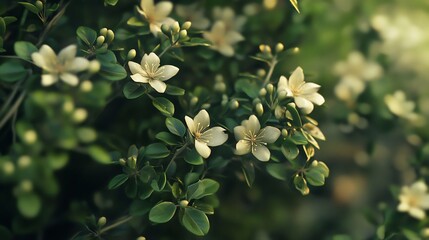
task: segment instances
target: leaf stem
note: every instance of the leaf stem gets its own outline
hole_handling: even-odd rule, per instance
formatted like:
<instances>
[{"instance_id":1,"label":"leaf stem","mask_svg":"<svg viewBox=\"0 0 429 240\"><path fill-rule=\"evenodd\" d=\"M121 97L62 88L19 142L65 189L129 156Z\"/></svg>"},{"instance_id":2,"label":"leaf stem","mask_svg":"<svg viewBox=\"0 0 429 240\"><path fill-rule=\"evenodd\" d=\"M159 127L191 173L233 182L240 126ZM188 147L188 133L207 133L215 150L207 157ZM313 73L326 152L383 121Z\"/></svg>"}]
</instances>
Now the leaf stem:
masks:
<instances>
[{"instance_id":1,"label":"leaf stem","mask_svg":"<svg viewBox=\"0 0 429 240\"><path fill-rule=\"evenodd\" d=\"M273 73L274 69L278 62L277 59L277 55L275 55L272 60L269 64L269 68L270 67L267 75L266 76L265 81L264 79L263 86L264 86L268 84Z\"/></svg>"},{"instance_id":2,"label":"leaf stem","mask_svg":"<svg viewBox=\"0 0 429 240\"><path fill-rule=\"evenodd\" d=\"M169 172L168 171L171 165L178 156L188 147L189 143L188 141L186 144L185 144L177 150L168 164L166 168L165 172Z\"/></svg>"},{"instance_id":3,"label":"leaf stem","mask_svg":"<svg viewBox=\"0 0 429 240\"><path fill-rule=\"evenodd\" d=\"M162 56L163 55L169 50L176 45L179 40L178 38L175 42L174 42L160 53L158 56L160 59Z\"/></svg>"},{"instance_id":4,"label":"leaf stem","mask_svg":"<svg viewBox=\"0 0 429 240\"><path fill-rule=\"evenodd\" d=\"M121 218L120 218L114 223L110 225L103 228L99 231L99 235L103 234L104 233L121 225L128 222L129 221L133 219L133 216L125 216Z\"/></svg>"},{"instance_id":5,"label":"leaf stem","mask_svg":"<svg viewBox=\"0 0 429 240\"><path fill-rule=\"evenodd\" d=\"M26 91L23 91L18 98L14 104L11 108L1 120L0 123L0 130L7 122L15 113L19 108L19 107L24 99L26 95Z\"/></svg>"}]
</instances>

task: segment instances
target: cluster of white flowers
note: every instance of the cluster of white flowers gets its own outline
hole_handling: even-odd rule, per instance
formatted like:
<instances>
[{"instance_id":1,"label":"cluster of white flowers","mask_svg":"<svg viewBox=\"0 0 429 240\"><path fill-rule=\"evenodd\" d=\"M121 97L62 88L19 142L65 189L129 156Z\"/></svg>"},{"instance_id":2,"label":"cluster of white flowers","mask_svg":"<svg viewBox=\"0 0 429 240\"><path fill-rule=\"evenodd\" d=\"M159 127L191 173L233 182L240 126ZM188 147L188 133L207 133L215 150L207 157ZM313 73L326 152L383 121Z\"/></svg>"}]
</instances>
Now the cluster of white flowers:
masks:
<instances>
[{"instance_id":1,"label":"cluster of white flowers","mask_svg":"<svg viewBox=\"0 0 429 240\"><path fill-rule=\"evenodd\" d=\"M314 104L321 106L325 101L322 95L319 94L318 91L320 89L320 85L313 83L308 83L304 81L304 75L303 71L301 67L297 67L291 75L289 81L285 76L281 76L278 83L277 91L280 96L286 96L293 97L296 104L306 115L312 112L314 108Z\"/></svg>"},{"instance_id":2,"label":"cluster of white flowers","mask_svg":"<svg viewBox=\"0 0 429 240\"><path fill-rule=\"evenodd\" d=\"M336 85L335 89L335 93L338 98L344 101L349 103L353 103L356 99L364 90L366 86L366 81L370 81L375 80L381 77L383 70L381 66L377 63L373 61L366 60L361 52L354 51L349 54L346 61L341 61L335 64L334 69L335 74L341 77L340 82Z\"/></svg>"},{"instance_id":3,"label":"cluster of white flowers","mask_svg":"<svg viewBox=\"0 0 429 240\"><path fill-rule=\"evenodd\" d=\"M204 38L212 42L212 48L218 51L225 56L233 56L235 52L233 46L237 43L244 40L244 38L240 32L247 19L243 16L236 16L232 8L227 7L223 8L216 7L213 11L215 21L210 31L203 34Z\"/></svg>"},{"instance_id":4,"label":"cluster of white flowers","mask_svg":"<svg viewBox=\"0 0 429 240\"><path fill-rule=\"evenodd\" d=\"M427 186L425 182L421 181L416 181L418 182L413 183L410 187L406 186L403 187L399 196L400 203L397 209L401 212L407 212L413 217L419 219L424 219L426 216L425 210L429 209L429 195Z\"/></svg>"},{"instance_id":5,"label":"cluster of white flowers","mask_svg":"<svg viewBox=\"0 0 429 240\"><path fill-rule=\"evenodd\" d=\"M76 86L79 82L79 78L77 77L76 73L87 70L91 63L86 58L80 57L76 57L77 49L76 45L71 45L61 50L58 55L54 52L52 48L47 45L42 45L38 52L34 52L31 57L35 65L43 69L42 80L42 86L49 86L59 81L59 79L68 84L72 86Z\"/></svg>"},{"instance_id":6,"label":"cluster of white flowers","mask_svg":"<svg viewBox=\"0 0 429 240\"><path fill-rule=\"evenodd\" d=\"M163 1L159 2L155 5L153 0L141 0L140 5L136 10L147 20L149 24L150 30L155 36L161 31L161 25L165 24L167 25L171 25L176 21L169 16L173 9L173 4L168 1Z\"/></svg>"},{"instance_id":7,"label":"cluster of white flowers","mask_svg":"<svg viewBox=\"0 0 429 240\"><path fill-rule=\"evenodd\" d=\"M176 11L177 15L184 19L184 20L192 22L192 27L196 29L204 30L208 28L210 24L210 22L208 18L206 18L203 9L199 8L198 7L197 3L193 3L195 4L185 5L176 5Z\"/></svg>"},{"instance_id":8,"label":"cluster of white flowers","mask_svg":"<svg viewBox=\"0 0 429 240\"><path fill-rule=\"evenodd\" d=\"M176 66L168 65L160 66L160 60L158 56L154 53L150 53L149 55L145 54L144 55L141 61L141 64L131 61L128 62L128 65L132 74L131 77L132 80L139 83L147 83L155 90L160 93L164 93L167 87L167 85L163 82L176 75L179 70Z\"/></svg>"}]
</instances>

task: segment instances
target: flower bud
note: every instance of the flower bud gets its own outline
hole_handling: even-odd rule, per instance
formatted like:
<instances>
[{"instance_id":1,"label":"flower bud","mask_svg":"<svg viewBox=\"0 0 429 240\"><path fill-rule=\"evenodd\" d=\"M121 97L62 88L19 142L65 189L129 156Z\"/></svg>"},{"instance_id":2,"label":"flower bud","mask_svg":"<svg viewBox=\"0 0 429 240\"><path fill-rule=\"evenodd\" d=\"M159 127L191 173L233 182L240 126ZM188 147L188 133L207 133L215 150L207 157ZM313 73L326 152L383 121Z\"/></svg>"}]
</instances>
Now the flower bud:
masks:
<instances>
[{"instance_id":1,"label":"flower bud","mask_svg":"<svg viewBox=\"0 0 429 240\"><path fill-rule=\"evenodd\" d=\"M101 34L99 35L106 37L107 35L108 29L106 28L102 28L103 29L100 29L99 33Z\"/></svg>"},{"instance_id":2,"label":"flower bud","mask_svg":"<svg viewBox=\"0 0 429 240\"><path fill-rule=\"evenodd\" d=\"M284 49L284 45L281 43L277 43L275 49L277 53L282 52Z\"/></svg>"},{"instance_id":3,"label":"flower bud","mask_svg":"<svg viewBox=\"0 0 429 240\"><path fill-rule=\"evenodd\" d=\"M190 21L187 21L183 23L181 29L186 30L188 30L191 26L192 25Z\"/></svg>"},{"instance_id":4,"label":"flower bud","mask_svg":"<svg viewBox=\"0 0 429 240\"><path fill-rule=\"evenodd\" d=\"M181 207L185 207L188 206L189 202L190 201L185 200L181 200L179 204Z\"/></svg>"},{"instance_id":5,"label":"flower bud","mask_svg":"<svg viewBox=\"0 0 429 240\"><path fill-rule=\"evenodd\" d=\"M92 91L93 87L93 85L91 81L87 80L86 80L82 82L80 86L80 90L83 92L88 92Z\"/></svg>"},{"instance_id":6,"label":"flower bud","mask_svg":"<svg viewBox=\"0 0 429 240\"><path fill-rule=\"evenodd\" d=\"M134 156L132 156L128 158L128 165L131 169L135 169L136 167L137 162L137 158Z\"/></svg>"},{"instance_id":7,"label":"flower bud","mask_svg":"<svg viewBox=\"0 0 429 240\"><path fill-rule=\"evenodd\" d=\"M226 88L226 84L223 82L216 82L214 86L214 90L221 93L225 92Z\"/></svg>"},{"instance_id":8,"label":"flower bud","mask_svg":"<svg viewBox=\"0 0 429 240\"><path fill-rule=\"evenodd\" d=\"M315 160L311 163L312 167L317 167L318 166L318 162L319 161Z\"/></svg>"},{"instance_id":9,"label":"flower bud","mask_svg":"<svg viewBox=\"0 0 429 240\"><path fill-rule=\"evenodd\" d=\"M13 163L9 161L5 161L7 162L3 162L2 169L5 175L10 175L14 173L15 169L15 167Z\"/></svg>"},{"instance_id":10,"label":"flower bud","mask_svg":"<svg viewBox=\"0 0 429 240\"><path fill-rule=\"evenodd\" d=\"M35 5L39 12L43 10L43 2L39 0L35 2Z\"/></svg>"},{"instance_id":11,"label":"flower bud","mask_svg":"<svg viewBox=\"0 0 429 240\"><path fill-rule=\"evenodd\" d=\"M100 47L105 41L105 37L103 36L98 36L96 40L96 46Z\"/></svg>"},{"instance_id":12,"label":"flower bud","mask_svg":"<svg viewBox=\"0 0 429 240\"><path fill-rule=\"evenodd\" d=\"M230 109L233 110L237 109L239 106L239 102L238 101L234 99L234 101L233 99L230 103Z\"/></svg>"},{"instance_id":13,"label":"flower bud","mask_svg":"<svg viewBox=\"0 0 429 240\"><path fill-rule=\"evenodd\" d=\"M178 33L180 30L180 26L178 22L177 21L173 23L170 27L171 31L174 33Z\"/></svg>"},{"instance_id":14,"label":"flower bud","mask_svg":"<svg viewBox=\"0 0 429 240\"><path fill-rule=\"evenodd\" d=\"M283 137L286 137L284 138L288 137L288 133L287 129L282 129L281 133Z\"/></svg>"},{"instance_id":15,"label":"flower bud","mask_svg":"<svg viewBox=\"0 0 429 240\"><path fill-rule=\"evenodd\" d=\"M287 96L287 92L285 91L282 91L278 92L278 98L281 100L285 99Z\"/></svg>"},{"instance_id":16,"label":"flower bud","mask_svg":"<svg viewBox=\"0 0 429 240\"><path fill-rule=\"evenodd\" d=\"M257 71L257 75L260 77L264 77L266 75L266 71L264 69L260 69Z\"/></svg>"},{"instance_id":17,"label":"flower bud","mask_svg":"<svg viewBox=\"0 0 429 240\"><path fill-rule=\"evenodd\" d=\"M261 44L260 46L259 44L259 49L262 53L266 54L270 54L271 52L271 47L267 45Z\"/></svg>"},{"instance_id":18,"label":"flower bud","mask_svg":"<svg viewBox=\"0 0 429 240\"><path fill-rule=\"evenodd\" d=\"M88 71L91 73L96 73L100 70L101 66L100 62L97 60L93 60L89 62Z\"/></svg>"},{"instance_id":19,"label":"flower bud","mask_svg":"<svg viewBox=\"0 0 429 240\"><path fill-rule=\"evenodd\" d=\"M187 38L187 30L180 30L179 37L179 39L183 40Z\"/></svg>"},{"instance_id":20,"label":"flower bud","mask_svg":"<svg viewBox=\"0 0 429 240\"><path fill-rule=\"evenodd\" d=\"M162 23L161 28L162 33L168 36L169 36L171 35L170 28L167 24L163 24Z\"/></svg>"},{"instance_id":21,"label":"flower bud","mask_svg":"<svg viewBox=\"0 0 429 240\"><path fill-rule=\"evenodd\" d=\"M113 41L115 36L113 31L109 29L107 32L107 34L106 39L108 44L109 44Z\"/></svg>"},{"instance_id":22,"label":"flower bud","mask_svg":"<svg viewBox=\"0 0 429 240\"><path fill-rule=\"evenodd\" d=\"M97 223L98 227L103 227L107 222L107 221L106 217L103 216L99 218Z\"/></svg>"},{"instance_id":23,"label":"flower bud","mask_svg":"<svg viewBox=\"0 0 429 240\"><path fill-rule=\"evenodd\" d=\"M26 142L28 144L32 144L36 142L37 138L37 133L33 130L29 130L25 132L23 137L24 142Z\"/></svg>"},{"instance_id":24,"label":"flower bud","mask_svg":"<svg viewBox=\"0 0 429 240\"><path fill-rule=\"evenodd\" d=\"M255 108L256 110L256 112L258 116L262 116L264 112L264 109L262 104L261 103L257 103L259 104L256 104Z\"/></svg>"},{"instance_id":25,"label":"flower bud","mask_svg":"<svg viewBox=\"0 0 429 240\"><path fill-rule=\"evenodd\" d=\"M123 166L127 165L126 164L126 161L122 158L120 159L119 160L119 164Z\"/></svg>"},{"instance_id":26,"label":"flower bud","mask_svg":"<svg viewBox=\"0 0 429 240\"><path fill-rule=\"evenodd\" d=\"M85 121L88 115L88 113L85 109L81 108L79 108L77 109L73 112L73 116L72 116L75 123L80 123L84 121L84 119Z\"/></svg>"},{"instance_id":27,"label":"flower bud","mask_svg":"<svg viewBox=\"0 0 429 240\"><path fill-rule=\"evenodd\" d=\"M262 97L263 97L267 94L267 90L265 88L261 88L259 92L259 96Z\"/></svg>"},{"instance_id":28,"label":"flower bud","mask_svg":"<svg viewBox=\"0 0 429 240\"><path fill-rule=\"evenodd\" d=\"M31 192L33 189L33 183L29 180L24 180L20 183L20 187L22 191L27 192Z\"/></svg>"},{"instance_id":29,"label":"flower bud","mask_svg":"<svg viewBox=\"0 0 429 240\"><path fill-rule=\"evenodd\" d=\"M28 167L31 163L31 159L28 155L24 155L20 157L19 157L18 161L18 165L20 168L24 168Z\"/></svg>"},{"instance_id":30,"label":"flower bud","mask_svg":"<svg viewBox=\"0 0 429 240\"><path fill-rule=\"evenodd\" d=\"M254 98L252 102L253 105L258 105L256 104L261 103L261 100L258 98Z\"/></svg>"},{"instance_id":31,"label":"flower bud","mask_svg":"<svg viewBox=\"0 0 429 240\"><path fill-rule=\"evenodd\" d=\"M145 240L147 239L143 236L141 236L136 239L137 240Z\"/></svg>"},{"instance_id":32,"label":"flower bud","mask_svg":"<svg viewBox=\"0 0 429 240\"><path fill-rule=\"evenodd\" d=\"M292 49L292 53L296 54L300 52L300 49L297 47L296 47Z\"/></svg>"},{"instance_id":33,"label":"flower bud","mask_svg":"<svg viewBox=\"0 0 429 240\"><path fill-rule=\"evenodd\" d=\"M272 92L273 94L274 88L273 84L269 83L268 85L267 83L266 89L271 96Z\"/></svg>"},{"instance_id":34,"label":"flower bud","mask_svg":"<svg viewBox=\"0 0 429 240\"><path fill-rule=\"evenodd\" d=\"M135 49L131 49L131 51L130 49L127 55L127 59L128 61L134 59L136 56L136 51Z\"/></svg>"},{"instance_id":35,"label":"flower bud","mask_svg":"<svg viewBox=\"0 0 429 240\"><path fill-rule=\"evenodd\" d=\"M275 118L279 120L282 119L284 119L285 115L285 111L286 112L283 107L279 106L277 106L274 111Z\"/></svg>"},{"instance_id":36,"label":"flower bud","mask_svg":"<svg viewBox=\"0 0 429 240\"><path fill-rule=\"evenodd\" d=\"M198 97L195 96L191 98L190 103L191 106L195 106L198 102L199 101Z\"/></svg>"}]
</instances>

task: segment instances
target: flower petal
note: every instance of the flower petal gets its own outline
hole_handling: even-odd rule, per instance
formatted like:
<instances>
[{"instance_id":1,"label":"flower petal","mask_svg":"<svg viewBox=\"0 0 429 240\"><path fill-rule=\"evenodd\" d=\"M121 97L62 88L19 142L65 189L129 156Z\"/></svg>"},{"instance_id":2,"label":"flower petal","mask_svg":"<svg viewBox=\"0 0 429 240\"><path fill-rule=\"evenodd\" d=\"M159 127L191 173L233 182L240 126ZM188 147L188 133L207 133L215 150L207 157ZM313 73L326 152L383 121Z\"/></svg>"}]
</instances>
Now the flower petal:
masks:
<instances>
[{"instance_id":1,"label":"flower petal","mask_svg":"<svg viewBox=\"0 0 429 240\"><path fill-rule=\"evenodd\" d=\"M47 64L44 57L41 53L37 52L33 52L35 53L32 53L31 57L35 65L45 70L49 71Z\"/></svg>"},{"instance_id":2,"label":"flower petal","mask_svg":"<svg viewBox=\"0 0 429 240\"><path fill-rule=\"evenodd\" d=\"M203 109L194 117L194 125L195 125L197 129L195 130L200 132L203 130L209 127L210 123L210 119L209 115L207 111Z\"/></svg>"},{"instance_id":3,"label":"flower petal","mask_svg":"<svg viewBox=\"0 0 429 240\"><path fill-rule=\"evenodd\" d=\"M177 74L179 70L180 69L172 65L165 65L161 67L157 70L157 78L161 81L165 81L169 79Z\"/></svg>"},{"instance_id":4,"label":"flower petal","mask_svg":"<svg viewBox=\"0 0 429 240\"><path fill-rule=\"evenodd\" d=\"M240 33L233 31L228 31L224 37L225 38L225 42L229 44L230 45L232 45L239 42L244 40L245 38Z\"/></svg>"},{"instance_id":5,"label":"flower petal","mask_svg":"<svg viewBox=\"0 0 429 240\"><path fill-rule=\"evenodd\" d=\"M149 79L145 77L138 73L134 74L130 76L133 81L141 83L148 83L149 81Z\"/></svg>"},{"instance_id":6,"label":"flower petal","mask_svg":"<svg viewBox=\"0 0 429 240\"><path fill-rule=\"evenodd\" d=\"M77 47L76 45L70 45L60 51L58 55L58 59L59 63L64 64L69 61L71 61L76 57Z\"/></svg>"},{"instance_id":7,"label":"flower petal","mask_svg":"<svg viewBox=\"0 0 429 240\"><path fill-rule=\"evenodd\" d=\"M42 77L41 82L42 86L49 86L57 82L58 80L58 75L54 74L42 74Z\"/></svg>"},{"instance_id":8,"label":"flower petal","mask_svg":"<svg viewBox=\"0 0 429 240\"><path fill-rule=\"evenodd\" d=\"M258 119L255 115L251 115L248 120L249 121L244 122L246 130L246 132L250 131L252 134L256 134L259 133L260 129L260 124Z\"/></svg>"},{"instance_id":9,"label":"flower petal","mask_svg":"<svg viewBox=\"0 0 429 240\"><path fill-rule=\"evenodd\" d=\"M262 144L258 144L252 148L252 154L259 160L265 162L270 160L270 152L268 148Z\"/></svg>"},{"instance_id":10,"label":"flower petal","mask_svg":"<svg viewBox=\"0 0 429 240\"><path fill-rule=\"evenodd\" d=\"M258 135L258 138L260 138L260 140L258 139L259 141L267 143L274 143L279 137L281 133L281 131L280 130L276 128L271 126L266 126L268 127L263 128Z\"/></svg>"},{"instance_id":11,"label":"flower petal","mask_svg":"<svg viewBox=\"0 0 429 240\"><path fill-rule=\"evenodd\" d=\"M304 97L308 100L319 106L323 104L325 101L324 97L318 93L314 93L309 95L305 95L302 97Z\"/></svg>"},{"instance_id":12,"label":"flower petal","mask_svg":"<svg viewBox=\"0 0 429 240\"><path fill-rule=\"evenodd\" d=\"M227 44L223 44L218 46L213 46L213 48L217 50L223 55L229 57L233 56L235 52L232 46Z\"/></svg>"},{"instance_id":13,"label":"flower petal","mask_svg":"<svg viewBox=\"0 0 429 240\"><path fill-rule=\"evenodd\" d=\"M75 75L70 73L63 73L60 75L60 79L66 83L72 86L77 86L79 82L79 78Z\"/></svg>"},{"instance_id":14,"label":"flower petal","mask_svg":"<svg viewBox=\"0 0 429 240\"><path fill-rule=\"evenodd\" d=\"M313 83L306 83L303 85L302 86L300 90L300 93L304 95L311 94L316 92L320 89L320 85Z\"/></svg>"},{"instance_id":15,"label":"flower petal","mask_svg":"<svg viewBox=\"0 0 429 240\"><path fill-rule=\"evenodd\" d=\"M411 187L411 191L414 193L425 193L427 190L427 184L426 186L425 182L421 181L416 181L418 182L413 183Z\"/></svg>"},{"instance_id":16,"label":"flower petal","mask_svg":"<svg viewBox=\"0 0 429 240\"><path fill-rule=\"evenodd\" d=\"M42 45L42 46L39 51L39 52L42 56L46 65L43 68L45 69L46 66L46 70L50 69L54 69L54 65L55 65L57 61L57 57L55 53L52 48L47 45Z\"/></svg>"},{"instance_id":17,"label":"flower petal","mask_svg":"<svg viewBox=\"0 0 429 240\"><path fill-rule=\"evenodd\" d=\"M312 112L314 108L314 107L313 103L306 99L302 97L295 97L294 100L297 106L302 109L302 111L306 114L308 114Z\"/></svg>"},{"instance_id":18,"label":"flower petal","mask_svg":"<svg viewBox=\"0 0 429 240\"><path fill-rule=\"evenodd\" d=\"M160 60L158 56L154 53L152 51L149 55L145 54L144 55L142 59L141 64L142 68L147 72L155 73L158 68L160 64Z\"/></svg>"},{"instance_id":19,"label":"flower petal","mask_svg":"<svg viewBox=\"0 0 429 240\"><path fill-rule=\"evenodd\" d=\"M79 72L83 71L87 69L89 65L89 61L85 58L81 57L76 57L69 63L65 66L65 69L70 72Z\"/></svg>"},{"instance_id":20,"label":"flower petal","mask_svg":"<svg viewBox=\"0 0 429 240\"><path fill-rule=\"evenodd\" d=\"M293 89L297 89L301 87L301 85L305 83L304 80L304 76L303 71L301 67L297 67L291 75L289 79L289 88Z\"/></svg>"},{"instance_id":21,"label":"flower petal","mask_svg":"<svg viewBox=\"0 0 429 240\"><path fill-rule=\"evenodd\" d=\"M131 61L129 61L128 64L130 70L132 74L140 74L144 76L146 76L146 72L143 70L141 65L135 62Z\"/></svg>"},{"instance_id":22,"label":"flower petal","mask_svg":"<svg viewBox=\"0 0 429 240\"><path fill-rule=\"evenodd\" d=\"M245 135L246 128L245 127L240 125L241 126L238 126L234 127L234 131L235 139L238 141L244 139Z\"/></svg>"},{"instance_id":23,"label":"flower petal","mask_svg":"<svg viewBox=\"0 0 429 240\"><path fill-rule=\"evenodd\" d=\"M165 19L171 12L173 8L173 4L171 2L167 1L161 1L155 5L155 15L154 17L155 21L161 21Z\"/></svg>"},{"instance_id":24,"label":"flower petal","mask_svg":"<svg viewBox=\"0 0 429 240\"><path fill-rule=\"evenodd\" d=\"M191 118L187 116L185 116L185 121L189 130L190 131L193 136L194 134L196 129L195 128L194 120Z\"/></svg>"},{"instance_id":25,"label":"flower petal","mask_svg":"<svg viewBox=\"0 0 429 240\"><path fill-rule=\"evenodd\" d=\"M211 149L208 147L206 143L196 140L195 141L195 147L197 151L203 158L207 158L209 157L211 153Z\"/></svg>"},{"instance_id":26,"label":"flower petal","mask_svg":"<svg viewBox=\"0 0 429 240\"><path fill-rule=\"evenodd\" d=\"M221 145L226 142L228 138L228 134L225 133L225 129L221 127L214 127L207 130L201 135L201 139L206 140L207 140L207 145L211 147Z\"/></svg>"},{"instance_id":27,"label":"flower petal","mask_svg":"<svg viewBox=\"0 0 429 240\"><path fill-rule=\"evenodd\" d=\"M155 12L155 8L154 1L152 0L141 0L140 5L141 8L146 15L147 17L148 15L150 16L154 14Z\"/></svg>"},{"instance_id":28,"label":"flower petal","mask_svg":"<svg viewBox=\"0 0 429 240\"><path fill-rule=\"evenodd\" d=\"M150 80L149 82L150 86L156 90L156 91L160 93L164 93L167 87L165 83L161 81L157 80Z\"/></svg>"},{"instance_id":29,"label":"flower petal","mask_svg":"<svg viewBox=\"0 0 429 240\"><path fill-rule=\"evenodd\" d=\"M413 217L421 220L425 218L426 214L425 214L424 210L421 209L416 207L411 207L409 210L409 214Z\"/></svg>"},{"instance_id":30,"label":"flower petal","mask_svg":"<svg viewBox=\"0 0 429 240\"><path fill-rule=\"evenodd\" d=\"M237 142L236 146L236 150L235 154L240 155L244 155L251 152L251 145L249 141L245 140L241 140Z\"/></svg>"},{"instance_id":31,"label":"flower petal","mask_svg":"<svg viewBox=\"0 0 429 240\"><path fill-rule=\"evenodd\" d=\"M285 76L281 76L279 79L277 87L277 91L279 92L282 91L286 91L287 88L288 90L288 81L286 77Z\"/></svg>"}]
</instances>

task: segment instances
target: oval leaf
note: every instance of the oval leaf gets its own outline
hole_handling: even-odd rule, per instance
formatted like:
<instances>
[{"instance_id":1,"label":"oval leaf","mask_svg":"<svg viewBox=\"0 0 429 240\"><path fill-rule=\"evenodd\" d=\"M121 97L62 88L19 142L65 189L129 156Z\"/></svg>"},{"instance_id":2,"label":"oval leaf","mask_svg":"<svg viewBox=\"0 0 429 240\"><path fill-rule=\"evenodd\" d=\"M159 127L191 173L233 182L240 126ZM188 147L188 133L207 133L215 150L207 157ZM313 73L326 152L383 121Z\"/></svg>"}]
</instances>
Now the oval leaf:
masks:
<instances>
[{"instance_id":1,"label":"oval leaf","mask_svg":"<svg viewBox=\"0 0 429 240\"><path fill-rule=\"evenodd\" d=\"M186 132L186 129L183 123L179 120L175 118L171 117L170 117L166 119L165 123L170 132L178 136L183 137Z\"/></svg>"},{"instance_id":2,"label":"oval leaf","mask_svg":"<svg viewBox=\"0 0 429 240\"><path fill-rule=\"evenodd\" d=\"M29 193L27 194L23 194L18 197L17 202L17 206L19 211L24 217L29 218L33 218L37 216L41 209L41 202L40 197L33 193Z\"/></svg>"},{"instance_id":3,"label":"oval leaf","mask_svg":"<svg viewBox=\"0 0 429 240\"><path fill-rule=\"evenodd\" d=\"M115 189L122 185L123 184L128 180L128 175L124 174L120 174L111 179L108 185L108 188L111 189Z\"/></svg>"},{"instance_id":4,"label":"oval leaf","mask_svg":"<svg viewBox=\"0 0 429 240\"><path fill-rule=\"evenodd\" d=\"M157 97L159 98L155 98L152 102L153 106L154 106L164 115L168 117L172 117L175 111L174 104L170 101L168 99L161 97Z\"/></svg>"},{"instance_id":5,"label":"oval leaf","mask_svg":"<svg viewBox=\"0 0 429 240\"><path fill-rule=\"evenodd\" d=\"M190 207L186 208L185 208L181 223L187 230L194 234L198 236L203 236L207 234L209 230L210 226L209 220L204 212Z\"/></svg>"},{"instance_id":6,"label":"oval leaf","mask_svg":"<svg viewBox=\"0 0 429 240\"><path fill-rule=\"evenodd\" d=\"M176 207L174 203L170 202L161 202L153 207L150 211L149 214L149 220L155 223L165 223L171 220L171 219L174 215L176 210Z\"/></svg>"}]
</instances>

